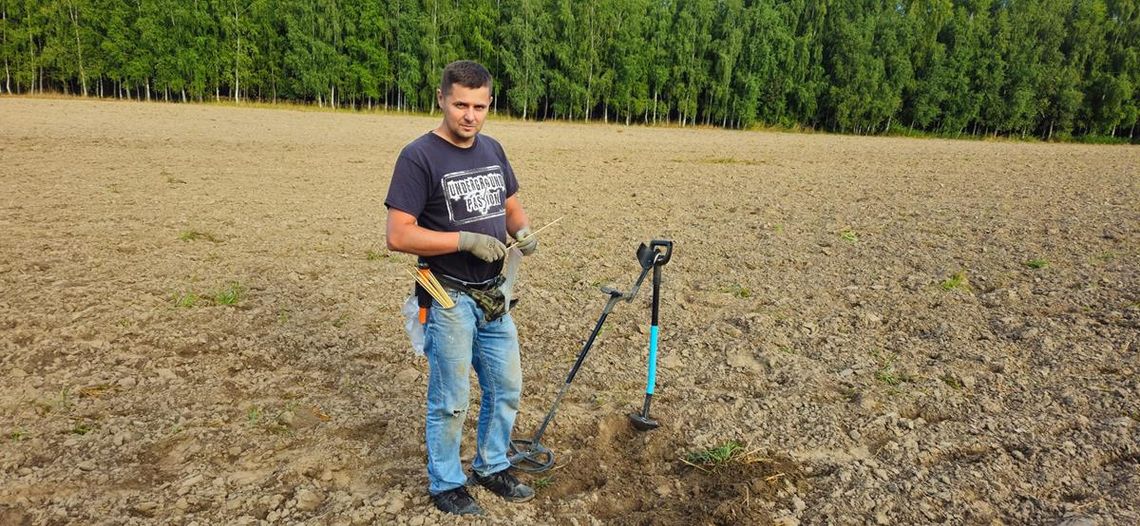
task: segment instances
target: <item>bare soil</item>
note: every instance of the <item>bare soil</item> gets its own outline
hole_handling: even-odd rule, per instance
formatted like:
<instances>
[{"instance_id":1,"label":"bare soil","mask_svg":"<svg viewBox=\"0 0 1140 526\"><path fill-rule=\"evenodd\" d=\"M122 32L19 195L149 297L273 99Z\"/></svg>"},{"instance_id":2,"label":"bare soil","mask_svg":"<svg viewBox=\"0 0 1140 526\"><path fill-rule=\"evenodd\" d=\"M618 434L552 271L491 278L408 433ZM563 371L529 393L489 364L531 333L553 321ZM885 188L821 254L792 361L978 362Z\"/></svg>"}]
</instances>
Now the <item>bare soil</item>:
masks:
<instances>
[{"instance_id":1,"label":"bare soil","mask_svg":"<svg viewBox=\"0 0 1140 526\"><path fill-rule=\"evenodd\" d=\"M558 455L556 470L523 477L540 490L533 502L513 506L475 489L488 514L470 524L1136 524L1140 513L1140 148L957 141L491 121L484 131L503 142L521 179L523 200L536 226L566 216L541 236L540 252L524 261L515 314L523 346L525 389L516 435L530 436L547 410L606 299L600 284L628 288L639 270L633 255L639 241L666 237L677 245L664 271L659 380L652 413L662 428L636 433L625 419L643 400L650 290L616 309L542 441ZM404 144L435 126L436 118L181 105L0 98L0 524L453 524L427 501L422 434L427 361L412 354L398 312L411 282L403 270L413 259L385 250L383 201L395 156ZM686 458L733 440L743 453L720 465L691 465ZM465 459L474 448L474 417L465 435Z\"/></svg>"}]
</instances>

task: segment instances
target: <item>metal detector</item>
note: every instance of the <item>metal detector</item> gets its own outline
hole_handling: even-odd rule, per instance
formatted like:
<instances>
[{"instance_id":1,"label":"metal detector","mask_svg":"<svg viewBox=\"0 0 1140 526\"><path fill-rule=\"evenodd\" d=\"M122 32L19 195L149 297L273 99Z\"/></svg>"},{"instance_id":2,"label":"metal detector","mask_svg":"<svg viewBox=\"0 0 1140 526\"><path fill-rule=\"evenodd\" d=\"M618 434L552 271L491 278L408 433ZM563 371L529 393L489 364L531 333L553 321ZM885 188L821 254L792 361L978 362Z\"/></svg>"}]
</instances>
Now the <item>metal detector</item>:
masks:
<instances>
[{"instance_id":1,"label":"metal detector","mask_svg":"<svg viewBox=\"0 0 1140 526\"><path fill-rule=\"evenodd\" d=\"M541 438L557 412L557 408L592 346L609 314L619 301L630 302L636 295L650 269L654 269L653 327L651 333L650 382L652 382L655 362L658 297L660 284L660 268L670 260L673 244L670 240L652 240L648 246L642 242L637 250L637 258L641 266L641 273L628 293L606 286L600 289L610 296L603 311L565 380L552 405L538 429L530 439L512 439L510 446L511 453L508 460L515 468L527 472L534 473L546 471L554 465L554 455L552 451L541 444ZM648 419L649 396L652 392L652 383L650 383L643 412ZM655 421L653 427L657 427Z\"/></svg>"}]
</instances>

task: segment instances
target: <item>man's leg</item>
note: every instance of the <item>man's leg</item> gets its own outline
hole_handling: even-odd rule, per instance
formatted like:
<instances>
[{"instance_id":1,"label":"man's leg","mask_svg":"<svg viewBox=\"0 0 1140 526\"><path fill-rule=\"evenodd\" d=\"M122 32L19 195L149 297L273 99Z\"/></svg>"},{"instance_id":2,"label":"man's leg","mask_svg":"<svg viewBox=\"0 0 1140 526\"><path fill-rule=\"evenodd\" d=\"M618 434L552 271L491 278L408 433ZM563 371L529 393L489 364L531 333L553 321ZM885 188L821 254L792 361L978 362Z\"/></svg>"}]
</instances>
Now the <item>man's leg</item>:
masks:
<instances>
[{"instance_id":1,"label":"man's leg","mask_svg":"<svg viewBox=\"0 0 1140 526\"><path fill-rule=\"evenodd\" d=\"M490 474L509 468L508 453L511 433L518 410L522 383L520 356L516 327L511 316L507 314L492 323L478 323L475 338L472 363L478 376L482 394L477 434L477 452L472 467L478 474Z\"/></svg>"},{"instance_id":2,"label":"man's leg","mask_svg":"<svg viewBox=\"0 0 1140 526\"><path fill-rule=\"evenodd\" d=\"M433 304L425 332L425 353L429 362L429 375L427 397L426 439L428 458L429 493L435 495L463 486L466 480L460 461L460 446L464 421L468 411L470 388L469 378L475 330L476 310L474 302L465 295L455 295L456 305L453 309L444 309L437 304Z\"/></svg>"},{"instance_id":3,"label":"man's leg","mask_svg":"<svg viewBox=\"0 0 1140 526\"><path fill-rule=\"evenodd\" d=\"M478 430L477 454L473 462L474 479L477 483L509 501L524 502L534 498L533 489L519 482L509 471L508 453L511 433L517 413L522 382L516 327L509 314L493 322L478 325L475 340L473 364L478 375L482 393Z\"/></svg>"}]
</instances>

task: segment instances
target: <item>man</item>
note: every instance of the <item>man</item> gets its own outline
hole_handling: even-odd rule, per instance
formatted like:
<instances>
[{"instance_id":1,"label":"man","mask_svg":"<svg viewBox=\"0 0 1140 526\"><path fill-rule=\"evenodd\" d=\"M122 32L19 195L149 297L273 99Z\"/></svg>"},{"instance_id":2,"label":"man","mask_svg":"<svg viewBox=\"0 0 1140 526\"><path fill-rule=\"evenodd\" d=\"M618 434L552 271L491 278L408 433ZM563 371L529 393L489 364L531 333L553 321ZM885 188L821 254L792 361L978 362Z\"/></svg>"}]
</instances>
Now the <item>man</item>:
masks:
<instances>
[{"instance_id":1,"label":"man","mask_svg":"<svg viewBox=\"0 0 1140 526\"><path fill-rule=\"evenodd\" d=\"M507 455L521 390L521 369L516 327L511 316L486 297L494 295L507 249L504 242L512 235L525 256L535 252L538 239L530 234L528 218L516 195L518 183L500 143L480 132L491 103L491 76L484 67L474 61L458 61L445 66L436 99L444 115L441 125L405 146L397 161L387 197L387 248L417 255L441 281L456 305L446 310L437 302L430 302L425 329L424 351L429 363L426 428L428 485L434 504L443 512L457 514L482 514L482 510L465 488L467 480L460 463L460 443L469 401L469 370L474 367L482 392L477 431L477 450L472 465L472 480L512 503L533 499L534 490L520 482L507 470L510 466ZM421 294L421 306L429 305L429 298Z\"/></svg>"}]
</instances>

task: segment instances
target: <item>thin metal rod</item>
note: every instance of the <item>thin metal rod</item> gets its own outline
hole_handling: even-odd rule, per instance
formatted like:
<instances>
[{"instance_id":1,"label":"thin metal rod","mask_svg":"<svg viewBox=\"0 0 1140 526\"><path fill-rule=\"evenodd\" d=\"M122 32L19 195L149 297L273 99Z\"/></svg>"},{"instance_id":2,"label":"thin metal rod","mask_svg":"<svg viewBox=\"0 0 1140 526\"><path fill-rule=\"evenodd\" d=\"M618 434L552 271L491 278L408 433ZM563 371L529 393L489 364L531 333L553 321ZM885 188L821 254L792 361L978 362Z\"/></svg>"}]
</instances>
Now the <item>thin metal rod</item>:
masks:
<instances>
[{"instance_id":1,"label":"thin metal rod","mask_svg":"<svg viewBox=\"0 0 1140 526\"><path fill-rule=\"evenodd\" d=\"M648 418L651 401L653 395L647 393L645 397L641 414L644 417Z\"/></svg>"},{"instance_id":2,"label":"thin metal rod","mask_svg":"<svg viewBox=\"0 0 1140 526\"><path fill-rule=\"evenodd\" d=\"M579 354L574 365L569 373L554 402L551 408L533 437L532 443L538 444L547 427L557 412L557 408L561 400L567 391L575 376L593 344L605 321L614 306L622 297L612 294L610 299L607 303L599 319L585 344Z\"/></svg>"}]
</instances>

